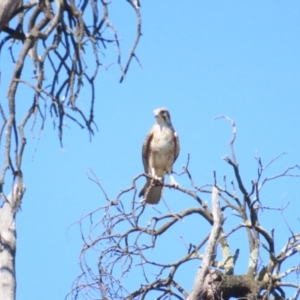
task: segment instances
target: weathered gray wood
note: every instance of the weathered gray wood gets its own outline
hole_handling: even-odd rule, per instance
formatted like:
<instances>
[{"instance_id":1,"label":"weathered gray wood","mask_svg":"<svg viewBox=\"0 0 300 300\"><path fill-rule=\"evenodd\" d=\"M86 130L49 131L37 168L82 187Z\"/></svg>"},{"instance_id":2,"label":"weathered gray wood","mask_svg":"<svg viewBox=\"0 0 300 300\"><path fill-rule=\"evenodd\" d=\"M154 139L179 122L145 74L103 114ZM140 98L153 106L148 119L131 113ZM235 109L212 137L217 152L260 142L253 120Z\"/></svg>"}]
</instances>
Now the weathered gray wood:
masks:
<instances>
[{"instance_id":1,"label":"weathered gray wood","mask_svg":"<svg viewBox=\"0 0 300 300\"><path fill-rule=\"evenodd\" d=\"M0 3L0 31L6 26L7 26L9 21L18 7L21 2L22 1L16 0L1 0Z\"/></svg>"},{"instance_id":2,"label":"weathered gray wood","mask_svg":"<svg viewBox=\"0 0 300 300\"><path fill-rule=\"evenodd\" d=\"M15 222L16 206L16 202L21 201L22 196L25 190L25 188L21 186L21 191L16 183L13 191L7 198L0 210L0 299L11 300L15 300L16 285L15 268L16 239L16 229Z\"/></svg>"}]
</instances>

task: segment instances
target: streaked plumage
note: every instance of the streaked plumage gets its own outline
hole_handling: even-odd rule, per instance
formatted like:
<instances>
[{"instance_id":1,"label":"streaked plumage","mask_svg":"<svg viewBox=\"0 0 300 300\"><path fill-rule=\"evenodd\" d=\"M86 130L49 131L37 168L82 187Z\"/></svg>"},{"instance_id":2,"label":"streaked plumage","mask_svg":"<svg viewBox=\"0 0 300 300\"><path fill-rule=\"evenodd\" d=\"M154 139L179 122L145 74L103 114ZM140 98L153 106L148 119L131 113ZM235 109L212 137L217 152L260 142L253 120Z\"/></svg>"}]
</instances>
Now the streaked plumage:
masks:
<instances>
[{"instance_id":1,"label":"streaked plumage","mask_svg":"<svg viewBox=\"0 0 300 300\"><path fill-rule=\"evenodd\" d=\"M172 167L179 154L180 148L178 136L172 125L170 115L166 108L159 108L154 110L154 114L156 119L156 122L146 137L145 141L142 148L142 156L145 173L151 175L155 178L154 180L148 179L144 187L138 196L144 196L143 202L151 204L157 204L161 197L163 186L161 185L164 181L164 177L167 172L170 176L172 184L177 185L172 175Z\"/></svg>"}]
</instances>

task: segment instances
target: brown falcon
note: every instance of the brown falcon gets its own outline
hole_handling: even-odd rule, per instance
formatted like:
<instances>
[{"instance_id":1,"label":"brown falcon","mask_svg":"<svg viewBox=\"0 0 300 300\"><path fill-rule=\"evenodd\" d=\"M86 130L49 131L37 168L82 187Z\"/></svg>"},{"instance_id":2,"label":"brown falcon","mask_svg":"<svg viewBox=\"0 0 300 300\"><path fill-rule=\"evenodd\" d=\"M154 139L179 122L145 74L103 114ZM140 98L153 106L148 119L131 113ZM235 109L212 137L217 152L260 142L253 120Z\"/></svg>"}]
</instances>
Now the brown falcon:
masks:
<instances>
[{"instance_id":1,"label":"brown falcon","mask_svg":"<svg viewBox=\"0 0 300 300\"><path fill-rule=\"evenodd\" d=\"M151 204L157 204L161 197L165 173L168 173L172 184L177 185L172 175L172 167L179 154L180 146L178 136L172 125L169 111L165 108L158 108L154 110L156 122L146 137L142 149L142 156L145 173L153 176L153 180L148 178L146 183L139 195L140 197L144 195L143 202Z\"/></svg>"}]
</instances>

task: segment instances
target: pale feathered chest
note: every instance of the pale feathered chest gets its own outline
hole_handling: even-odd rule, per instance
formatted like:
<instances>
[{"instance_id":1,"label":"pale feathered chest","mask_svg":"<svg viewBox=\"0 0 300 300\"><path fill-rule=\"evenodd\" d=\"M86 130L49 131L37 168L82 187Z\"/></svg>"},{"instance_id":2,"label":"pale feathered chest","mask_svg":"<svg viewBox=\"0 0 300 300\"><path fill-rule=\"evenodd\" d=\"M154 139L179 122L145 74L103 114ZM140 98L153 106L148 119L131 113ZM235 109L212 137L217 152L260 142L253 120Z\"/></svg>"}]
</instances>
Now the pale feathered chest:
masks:
<instances>
[{"instance_id":1,"label":"pale feathered chest","mask_svg":"<svg viewBox=\"0 0 300 300\"><path fill-rule=\"evenodd\" d=\"M150 146L150 152L166 153L174 151L175 144L174 135L174 131L168 127L166 126L161 126L157 124L157 125L154 126L153 131L153 135Z\"/></svg>"},{"instance_id":2,"label":"pale feathered chest","mask_svg":"<svg viewBox=\"0 0 300 300\"><path fill-rule=\"evenodd\" d=\"M171 168L175 159L175 139L173 130L166 126L161 126L156 124L153 129L153 136L150 145L150 163L154 169L164 171L164 172Z\"/></svg>"}]
</instances>

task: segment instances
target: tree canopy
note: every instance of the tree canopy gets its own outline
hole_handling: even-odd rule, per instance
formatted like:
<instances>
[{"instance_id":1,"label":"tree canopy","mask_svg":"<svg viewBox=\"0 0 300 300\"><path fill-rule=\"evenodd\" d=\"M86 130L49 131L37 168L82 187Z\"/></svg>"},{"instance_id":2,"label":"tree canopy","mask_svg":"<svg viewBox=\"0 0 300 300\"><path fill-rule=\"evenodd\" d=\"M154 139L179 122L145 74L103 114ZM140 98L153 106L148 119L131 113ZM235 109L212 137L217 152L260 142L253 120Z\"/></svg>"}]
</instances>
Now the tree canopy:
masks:
<instances>
[{"instance_id":1,"label":"tree canopy","mask_svg":"<svg viewBox=\"0 0 300 300\"><path fill-rule=\"evenodd\" d=\"M165 188L174 189L173 193L180 193L180 201L188 203L185 198L192 198L194 203L191 207L187 206L181 211L173 211L171 201L163 200L154 208L138 200L137 182L143 174L137 176L130 187L121 191L113 200L108 197L95 173L91 170L90 179L98 185L107 204L99 207L82 217L79 221L83 245L80 257L80 264L82 272L75 281L71 295L76 299L79 295L87 298L116 299L184 299L192 300L203 299L222 299L227 300L231 298L252 300L257 299L286 299L286 288L294 288L292 299L297 300L300 293L300 283L284 281L289 274L297 274L300 270L299 262L296 257L299 253L300 234L289 227L288 221L282 216L281 223L274 221L272 229L264 228L265 211L284 211L285 207L268 207L263 203L268 195L268 183L283 177L300 177L300 168L297 164L286 168L280 173L273 176L265 175L267 169L279 160L282 154L263 165L261 157L256 157L257 177L248 182L242 178L234 147L236 132L235 122L227 117L220 117L228 120L232 126L232 138L229 143L231 156L222 157L232 171L233 177L225 176L220 180L216 169L210 183L199 185L195 182L189 168L189 158L180 176L187 176L190 182L190 187L181 186L175 187L171 184L164 184ZM274 233L282 226L288 226L290 233L278 251L275 247L277 240ZM235 274L240 264L245 264L238 259L240 251L247 252L248 266L243 274ZM186 277L191 281L195 274L191 271L196 263L200 266L191 293L187 288ZM192 232L188 232L184 223L193 222ZM185 228L182 235L181 227Z\"/></svg>"},{"instance_id":2,"label":"tree canopy","mask_svg":"<svg viewBox=\"0 0 300 300\"><path fill-rule=\"evenodd\" d=\"M15 280L15 259L16 247L15 216L21 205L21 201L26 188L24 182L24 171L22 167L23 156L26 146L28 132L43 131L48 114L58 132L59 139L62 145L64 127L66 118L71 120L81 128L85 128L92 135L97 127L94 121L95 83L99 68L103 63L99 54L105 52L108 44L113 44L117 48L116 59L121 71L121 83L125 77L139 41L141 34L141 18L138 2L127 0L128 4L135 13L136 23L136 36L128 58L123 67L121 60L121 49L117 30L109 18L109 4L105 1L71 1L59 0L53 1L43 0L24 3L20 1L5 0L0 2L0 30L2 38L0 42L0 54L7 42L11 42L10 46L12 73L7 89L7 101L1 101L0 108L2 123L0 134L4 154L0 177L0 192L3 206L0 211L1 217L0 236L5 237L1 242L4 249L0 255L0 298L9 300L15 298L16 285ZM85 92L89 89L85 103L90 109L84 110L77 102L84 86ZM93 56L94 64L89 66L85 59L89 56ZM1 70L7 76L9 70ZM5 182L10 182L8 186L3 187ZM26 97L20 96L25 93ZM8 174L9 169L12 174Z\"/></svg>"}]
</instances>

